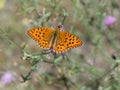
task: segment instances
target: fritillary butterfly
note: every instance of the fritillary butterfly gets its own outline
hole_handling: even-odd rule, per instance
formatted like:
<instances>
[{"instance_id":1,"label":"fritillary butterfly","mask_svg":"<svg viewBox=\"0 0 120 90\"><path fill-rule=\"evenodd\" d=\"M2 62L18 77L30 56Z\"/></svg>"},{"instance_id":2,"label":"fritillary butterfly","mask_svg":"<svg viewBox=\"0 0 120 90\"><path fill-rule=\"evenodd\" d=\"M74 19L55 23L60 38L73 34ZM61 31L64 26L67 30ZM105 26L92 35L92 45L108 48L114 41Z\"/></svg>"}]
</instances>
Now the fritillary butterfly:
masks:
<instances>
[{"instance_id":1,"label":"fritillary butterfly","mask_svg":"<svg viewBox=\"0 0 120 90\"><path fill-rule=\"evenodd\" d=\"M78 47L82 45L82 43L81 39L80 39L76 36L68 32L66 32L62 30L60 30L60 26L57 26L55 29L51 28L44 27L34 28L30 30L28 30L28 35L34 39L34 40L38 42L39 45L45 49L49 49L56 53L63 53L68 50L74 48Z\"/></svg>"}]
</instances>

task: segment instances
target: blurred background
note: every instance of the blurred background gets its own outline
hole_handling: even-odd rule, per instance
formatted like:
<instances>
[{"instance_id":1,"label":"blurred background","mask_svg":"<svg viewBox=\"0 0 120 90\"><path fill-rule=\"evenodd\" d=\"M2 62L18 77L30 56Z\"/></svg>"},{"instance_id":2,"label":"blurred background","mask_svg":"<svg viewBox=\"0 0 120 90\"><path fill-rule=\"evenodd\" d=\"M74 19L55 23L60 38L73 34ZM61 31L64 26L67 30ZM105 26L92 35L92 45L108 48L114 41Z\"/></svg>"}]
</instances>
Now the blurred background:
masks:
<instances>
[{"instance_id":1,"label":"blurred background","mask_svg":"<svg viewBox=\"0 0 120 90\"><path fill-rule=\"evenodd\" d=\"M120 0L0 0L0 90L120 90L120 40ZM80 47L71 50L65 53L66 58L63 58L59 55L55 57L51 53L45 54L40 54L45 51L31 38L27 34L28 30L34 27L55 27L59 25L63 25L64 30L76 35L83 41L83 45Z\"/></svg>"}]
</instances>

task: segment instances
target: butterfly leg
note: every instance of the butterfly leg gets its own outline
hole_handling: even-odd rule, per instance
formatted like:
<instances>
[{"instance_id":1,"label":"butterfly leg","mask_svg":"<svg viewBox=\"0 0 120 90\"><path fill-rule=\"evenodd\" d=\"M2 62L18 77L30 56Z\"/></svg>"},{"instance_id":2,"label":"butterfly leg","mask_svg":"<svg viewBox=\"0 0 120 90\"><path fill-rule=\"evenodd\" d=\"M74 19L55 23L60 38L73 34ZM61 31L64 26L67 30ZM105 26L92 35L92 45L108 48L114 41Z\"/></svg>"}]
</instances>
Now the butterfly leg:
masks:
<instances>
[{"instance_id":1,"label":"butterfly leg","mask_svg":"<svg viewBox=\"0 0 120 90\"><path fill-rule=\"evenodd\" d=\"M51 48L49 49L51 54L56 55L56 52L53 51L53 47L49 47Z\"/></svg>"},{"instance_id":2,"label":"butterfly leg","mask_svg":"<svg viewBox=\"0 0 120 90\"><path fill-rule=\"evenodd\" d=\"M65 53L61 53L63 61L64 59L65 61L65 59L69 61L69 58L68 57Z\"/></svg>"},{"instance_id":3,"label":"butterfly leg","mask_svg":"<svg viewBox=\"0 0 120 90\"><path fill-rule=\"evenodd\" d=\"M57 53L52 50L50 50L50 54L51 52L53 55L57 55L55 54Z\"/></svg>"}]
</instances>

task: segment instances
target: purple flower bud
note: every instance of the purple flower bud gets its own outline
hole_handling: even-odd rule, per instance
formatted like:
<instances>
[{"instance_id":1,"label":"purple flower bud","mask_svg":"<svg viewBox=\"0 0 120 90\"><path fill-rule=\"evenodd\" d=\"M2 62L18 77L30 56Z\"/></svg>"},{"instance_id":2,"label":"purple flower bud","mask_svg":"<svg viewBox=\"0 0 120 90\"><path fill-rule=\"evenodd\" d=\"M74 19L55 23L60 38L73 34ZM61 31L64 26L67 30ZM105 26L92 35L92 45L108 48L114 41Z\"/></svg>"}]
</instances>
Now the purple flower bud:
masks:
<instances>
[{"instance_id":1,"label":"purple flower bud","mask_svg":"<svg viewBox=\"0 0 120 90\"><path fill-rule=\"evenodd\" d=\"M112 16L106 16L103 21L103 22L106 26L110 26L114 24L117 20L116 21L116 17Z\"/></svg>"},{"instance_id":2,"label":"purple flower bud","mask_svg":"<svg viewBox=\"0 0 120 90\"><path fill-rule=\"evenodd\" d=\"M15 78L12 73L11 71L8 71L2 75L1 79L1 83L4 85L10 84L11 82L15 80Z\"/></svg>"}]
</instances>

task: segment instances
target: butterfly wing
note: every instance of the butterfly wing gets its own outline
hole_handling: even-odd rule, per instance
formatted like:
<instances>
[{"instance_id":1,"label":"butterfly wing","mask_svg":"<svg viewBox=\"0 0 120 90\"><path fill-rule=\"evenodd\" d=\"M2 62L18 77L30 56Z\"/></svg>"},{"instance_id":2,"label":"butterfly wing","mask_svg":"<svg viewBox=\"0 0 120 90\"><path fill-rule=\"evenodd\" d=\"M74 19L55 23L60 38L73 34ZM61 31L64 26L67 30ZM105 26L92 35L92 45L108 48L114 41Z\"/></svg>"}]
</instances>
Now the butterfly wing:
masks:
<instances>
[{"instance_id":1,"label":"butterfly wing","mask_svg":"<svg viewBox=\"0 0 120 90\"><path fill-rule=\"evenodd\" d=\"M76 36L68 32L60 31L60 35L59 33L56 43L56 44L53 49L56 53L63 53L68 50L72 48L78 47L82 45L82 43L81 39L80 39Z\"/></svg>"},{"instance_id":2,"label":"butterfly wing","mask_svg":"<svg viewBox=\"0 0 120 90\"><path fill-rule=\"evenodd\" d=\"M34 28L30 30L28 30L28 35L31 37L36 41L37 41L40 46L46 49L49 49L51 47L50 42L50 41L52 37L53 30L50 28L42 27L40 28Z\"/></svg>"}]
</instances>

